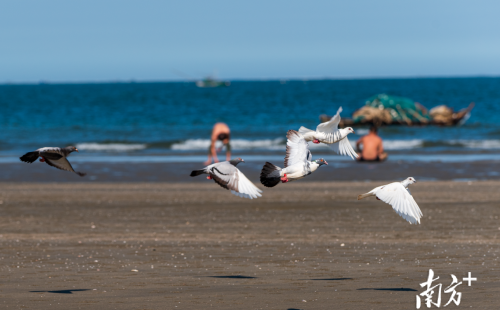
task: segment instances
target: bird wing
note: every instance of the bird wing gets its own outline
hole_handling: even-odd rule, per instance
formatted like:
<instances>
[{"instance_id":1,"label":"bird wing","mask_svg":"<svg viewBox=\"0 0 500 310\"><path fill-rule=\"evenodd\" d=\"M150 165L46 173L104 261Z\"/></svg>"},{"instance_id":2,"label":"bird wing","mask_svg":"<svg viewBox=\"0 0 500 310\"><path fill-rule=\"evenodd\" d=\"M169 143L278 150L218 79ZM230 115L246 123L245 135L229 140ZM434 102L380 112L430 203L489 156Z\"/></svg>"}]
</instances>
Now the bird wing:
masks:
<instances>
[{"instance_id":1,"label":"bird wing","mask_svg":"<svg viewBox=\"0 0 500 310\"><path fill-rule=\"evenodd\" d=\"M237 168L228 162L224 162L220 163L214 164L209 168L208 172L215 182L225 189L238 191L238 179Z\"/></svg>"},{"instance_id":2,"label":"bird wing","mask_svg":"<svg viewBox=\"0 0 500 310\"><path fill-rule=\"evenodd\" d=\"M232 190L230 191L234 194L240 197L248 198L250 199L257 198L262 196L261 193L262 191L253 184L240 170L236 168L238 172L238 191Z\"/></svg>"},{"instance_id":3,"label":"bird wing","mask_svg":"<svg viewBox=\"0 0 500 310\"><path fill-rule=\"evenodd\" d=\"M284 163L285 168L293 165L298 163L302 163L312 159L312 155L309 150L307 141L304 139L303 135L298 132L294 130L289 130L287 133L287 139L286 155Z\"/></svg>"},{"instance_id":4,"label":"bird wing","mask_svg":"<svg viewBox=\"0 0 500 310\"><path fill-rule=\"evenodd\" d=\"M347 137L344 138L337 143L332 144L328 144L333 150L336 153L341 155L350 156L353 160L359 156L352 147Z\"/></svg>"},{"instance_id":5,"label":"bird wing","mask_svg":"<svg viewBox=\"0 0 500 310\"><path fill-rule=\"evenodd\" d=\"M65 154L63 153L61 148L57 147L45 147L37 150L40 154L42 156L46 158L50 158L55 160L60 159L60 158L65 156Z\"/></svg>"},{"instance_id":6,"label":"bird wing","mask_svg":"<svg viewBox=\"0 0 500 310\"><path fill-rule=\"evenodd\" d=\"M209 171L210 175L214 180L218 184L222 187L226 189L231 190L232 193L241 197L253 199L261 196L261 190L256 187L252 182L247 179L245 175L234 166L228 162L224 162L212 166Z\"/></svg>"},{"instance_id":7,"label":"bird wing","mask_svg":"<svg viewBox=\"0 0 500 310\"><path fill-rule=\"evenodd\" d=\"M76 173L82 176L81 173L75 171L69 162L66 158L61 156L59 159L50 159L46 157L44 157L47 164L58 169L72 172Z\"/></svg>"},{"instance_id":8,"label":"bird wing","mask_svg":"<svg viewBox=\"0 0 500 310\"><path fill-rule=\"evenodd\" d=\"M334 116L327 122L322 123L317 126L316 131L319 132L329 133L334 131L339 128L338 127L339 123L341 119L340 114L342 111L342 107L339 107L339 108L335 116Z\"/></svg>"},{"instance_id":9,"label":"bird wing","mask_svg":"<svg viewBox=\"0 0 500 310\"><path fill-rule=\"evenodd\" d=\"M45 147L37 150L44 159L47 164L58 169L73 172L77 174L82 177L86 175L85 173L77 172L74 170L72 166L66 158L66 155L62 149L57 147Z\"/></svg>"},{"instance_id":10,"label":"bird wing","mask_svg":"<svg viewBox=\"0 0 500 310\"><path fill-rule=\"evenodd\" d=\"M400 182L395 182L382 187L375 193L377 198L391 205L396 212L397 213L406 220L412 224L420 223L420 219L423 215L419 207L415 201L412 196L404 186Z\"/></svg>"}]
</instances>

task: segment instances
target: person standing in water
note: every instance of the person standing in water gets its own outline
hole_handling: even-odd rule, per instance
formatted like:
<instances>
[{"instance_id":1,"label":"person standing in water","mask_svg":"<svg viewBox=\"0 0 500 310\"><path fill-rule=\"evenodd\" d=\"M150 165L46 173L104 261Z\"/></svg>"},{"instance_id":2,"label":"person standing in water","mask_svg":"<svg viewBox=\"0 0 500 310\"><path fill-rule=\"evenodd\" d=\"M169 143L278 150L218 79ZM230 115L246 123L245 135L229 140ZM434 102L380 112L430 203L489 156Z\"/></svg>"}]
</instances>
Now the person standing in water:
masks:
<instances>
[{"instance_id":1,"label":"person standing in water","mask_svg":"<svg viewBox=\"0 0 500 310\"><path fill-rule=\"evenodd\" d=\"M368 134L362 137L357 141L356 146L359 155L358 161L382 161L387 160L388 154L384 152L383 148L382 139L378 136L377 131L377 127L372 126ZM360 145L363 145L362 149L360 149Z\"/></svg>"},{"instance_id":2,"label":"person standing in water","mask_svg":"<svg viewBox=\"0 0 500 310\"><path fill-rule=\"evenodd\" d=\"M230 130L226 123L220 122L215 124L212 130L211 143L209 149L208 158L204 165L208 165L212 163L212 159L215 162L219 162L217 155L217 151L221 151L222 147L217 150L216 147L216 142L221 140L226 148L226 159L228 162L231 158L230 134Z\"/></svg>"}]
</instances>

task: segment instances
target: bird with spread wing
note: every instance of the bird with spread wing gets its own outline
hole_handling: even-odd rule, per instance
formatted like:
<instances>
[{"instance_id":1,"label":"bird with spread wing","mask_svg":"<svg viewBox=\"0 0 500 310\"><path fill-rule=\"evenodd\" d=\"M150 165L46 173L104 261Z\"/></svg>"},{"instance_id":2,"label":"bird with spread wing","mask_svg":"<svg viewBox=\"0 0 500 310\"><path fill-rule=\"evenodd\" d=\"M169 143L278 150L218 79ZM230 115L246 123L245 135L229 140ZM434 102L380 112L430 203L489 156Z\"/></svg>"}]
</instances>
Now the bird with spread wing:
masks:
<instances>
[{"instance_id":1,"label":"bird with spread wing","mask_svg":"<svg viewBox=\"0 0 500 310\"><path fill-rule=\"evenodd\" d=\"M403 181L391 183L386 185L377 187L369 192L358 196L358 200L375 195L377 199L389 204L390 204L397 213L411 224L420 224L420 219L423 215L419 207L408 189L410 184L416 183L416 181L412 176Z\"/></svg>"},{"instance_id":2,"label":"bird with spread wing","mask_svg":"<svg viewBox=\"0 0 500 310\"><path fill-rule=\"evenodd\" d=\"M21 161L29 163L33 163L35 161L40 157L40 162L44 162L51 166L56 168L62 170L73 172L77 174L82 177L86 175L86 173L78 172L75 171L70 163L67 158L72 152L76 151L78 152L77 148L73 146L69 146L64 148L54 147L46 147L35 150L37 151L27 153L20 158Z\"/></svg>"},{"instance_id":3,"label":"bird with spread wing","mask_svg":"<svg viewBox=\"0 0 500 310\"><path fill-rule=\"evenodd\" d=\"M283 169L271 163L267 162L264 165L260 175L260 179L262 184L267 187L275 187L280 181L284 183L301 179L317 170L321 165L329 165L323 158L312 161L312 155L309 150L307 142L302 134L294 130L289 130L287 133L287 138L286 155Z\"/></svg>"},{"instance_id":4,"label":"bird with spread wing","mask_svg":"<svg viewBox=\"0 0 500 310\"><path fill-rule=\"evenodd\" d=\"M190 176L193 177L203 174L208 174L207 179L213 179L218 184L232 193L238 196L251 199L261 197L261 190L254 185L236 166L241 162L245 161L239 157L230 161L219 162L212 164L202 169L192 171Z\"/></svg>"},{"instance_id":5,"label":"bird with spread wing","mask_svg":"<svg viewBox=\"0 0 500 310\"><path fill-rule=\"evenodd\" d=\"M335 115L327 122L322 123L317 126L316 131L308 129L302 126L299 128L299 132L303 135L306 141L311 141L316 144L324 143L331 147L337 154L349 156L353 159L357 158L358 156L348 140L347 135L355 132L350 126L342 129L337 128L341 119L340 114L342 111L342 107L340 107Z\"/></svg>"}]
</instances>

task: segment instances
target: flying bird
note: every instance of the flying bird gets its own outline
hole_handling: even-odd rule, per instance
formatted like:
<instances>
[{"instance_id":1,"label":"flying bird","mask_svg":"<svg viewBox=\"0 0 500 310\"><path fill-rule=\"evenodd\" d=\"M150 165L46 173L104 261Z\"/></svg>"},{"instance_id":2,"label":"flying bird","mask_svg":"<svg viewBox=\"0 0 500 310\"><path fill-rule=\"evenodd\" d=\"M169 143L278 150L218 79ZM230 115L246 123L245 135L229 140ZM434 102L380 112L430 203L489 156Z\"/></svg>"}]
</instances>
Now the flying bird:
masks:
<instances>
[{"instance_id":1,"label":"flying bird","mask_svg":"<svg viewBox=\"0 0 500 310\"><path fill-rule=\"evenodd\" d=\"M349 156L353 159L357 158L358 156L349 142L347 135L355 132L350 126L342 129L338 129L338 126L341 119L340 114L342 111L342 107L340 107L335 115L327 122L322 123L318 125L315 132L302 126L299 128L299 132L303 135L306 141L311 141L316 144L323 143L327 144L329 146L338 154Z\"/></svg>"},{"instance_id":2,"label":"flying bird","mask_svg":"<svg viewBox=\"0 0 500 310\"><path fill-rule=\"evenodd\" d=\"M190 176L193 177L203 174L208 174L207 179L212 179L223 188L230 190L234 194L238 196L251 199L261 197L261 190L254 185L236 166L245 160L238 158L231 160L212 164L202 169L192 171Z\"/></svg>"},{"instance_id":3,"label":"flying bird","mask_svg":"<svg viewBox=\"0 0 500 310\"><path fill-rule=\"evenodd\" d=\"M312 161L312 155L309 150L307 142L302 134L294 130L289 130L287 133L287 137L286 156L284 162L284 168L281 168L271 163L266 162L261 171L260 178L262 184L267 187L275 187L280 181L284 183L301 179L317 170L321 165L329 165L323 158Z\"/></svg>"},{"instance_id":4,"label":"flying bird","mask_svg":"<svg viewBox=\"0 0 500 310\"><path fill-rule=\"evenodd\" d=\"M390 204L397 213L411 224L420 223L420 219L423 215L419 207L415 201L408 188L410 184L416 183L416 180L412 177L410 177L401 182L396 182L374 188L372 191L358 196L358 200L371 196L376 196L377 199L389 204Z\"/></svg>"},{"instance_id":5,"label":"flying bird","mask_svg":"<svg viewBox=\"0 0 500 310\"><path fill-rule=\"evenodd\" d=\"M82 177L86 175L86 173L76 172L71 165L67 159L67 158L72 152L76 151L78 152L77 148L73 146L69 146L64 148L54 147L46 147L35 150L37 151L27 153L20 158L21 161L29 163L33 163L35 161L40 157L40 162L44 162L53 167L63 170L73 172L77 174Z\"/></svg>"}]
</instances>

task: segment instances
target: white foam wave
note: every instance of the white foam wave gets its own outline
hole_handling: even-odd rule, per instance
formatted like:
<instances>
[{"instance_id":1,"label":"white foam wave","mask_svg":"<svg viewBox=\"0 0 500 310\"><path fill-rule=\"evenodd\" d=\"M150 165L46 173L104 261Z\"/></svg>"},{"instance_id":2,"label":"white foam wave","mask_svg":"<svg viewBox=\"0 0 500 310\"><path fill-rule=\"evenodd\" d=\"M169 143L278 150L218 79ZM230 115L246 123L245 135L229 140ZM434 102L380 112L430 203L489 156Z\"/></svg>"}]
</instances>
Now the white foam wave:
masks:
<instances>
[{"instance_id":1,"label":"white foam wave","mask_svg":"<svg viewBox=\"0 0 500 310\"><path fill-rule=\"evenodd\" d=\"M275 139L265 139L257 140L235 139L231 139L231 146L233 150L249 150L253 149L276 150L285 150L285 138L277 138ZM148 148L148 144L102 143L80 143L75 146L81 150L90 151L113 152L122 152L139 151ZM485 149L500 149L500 140L450 140L442 143L445 146L462 146L466 148ZM425 140L419 139L412 139L410 140L383 140L383 146L385 150L404 150L415 149L424 147ZM189 139L181 142L172 144L170 148L173 150L187 151L208 150L211 143L209 139ZM309 148L313 150L327 148L326 144L317 144L309 143ZM356 144L356 139L349 140L354 149ZM216 147L222 147L222 143L218 140Z\"/></svg>"},{"instance_id":2,"label":"white foam wave","mask_svg":"<svg viewBox=\"0 0 500 310\"><path fill-rule=\"evenodd\" d=\"M231 147L234 150L263 149L274 150L284 149L284 142L285 140L281 138L275 139L253 140L237 139L233 139L230 141ZM188 139L188 140L178 143L173 144L171 147L172 150L206 150L210 147L211 141L208 139ZM217 141L216 147L221 147L223 142Z\"/></svg>"},{"instance_id":3,"label":"white foam wave","mask_svg":"<svg viewBox=\"0 0 500 310\"><path fill-rule=\"evenodd\" d=\"M356 129L355 132L356 135L360 135L363 136L368 134L369 133L369 129Z\"/></svg>"},{"instance_id":4,"label":"white foam wave","mask_svg":"<svg viewBox=\"0 0 500 310\"><path fill-rule=\"evenodd\" d=\"M233 150L263 149L270 150L285 150L285 139L278 138L276 139L253 140L237 139L231 140L231 146ZM207 150L211 143L209 139L190 139L185 141L173 144L170 149L177 150ZM416 139L414 140L383 140L384 149L390 150L409 149L422 147L423 140ZM323 144L317 144L309 143L309 149L316 149L327 148L327 145ZM218 140L216 147L221 147L222 143ZM356 140L350 142L354 148L356 144Z\"/></svg>"},{"instance_id":5,"label":"white foam wave","mask_svg":"<svg viewBox=\"0 0 500 310\"><path fill-rule=\"evenodd\" d=\"M395 150L410 149L419 148L423 146L424 140L418 139L414 139L410 140L383 140L383 148L386 150Z\"/></svg>"},{"instance_id":6,"label":"white foam wave","mask_svg":"<svg viewBox=\"0 0 500 310\"><path fill-rule=\"evenodd\" d=\"M449 142L451 143L449 144L460 144L468 148L489 149L499 149L500 147L500 140L453 140Z\"/></svg>"},{"instance_id":7,"label":"white foam wave","mask_svg":"<svg viewBox=\"0 0 500 310\"><path fill-rule=\"evenodd\" d=\"M383 146L384 150L398 150L411 149L418 148L423 146L424 141L419 139L412 140L383 140ZM327 145L322 143L318 144L309 143L309 147L311 150L315 149L319 149L328 147ZM356 144L357 140L348 140L354 149L356 149Z\"/></svg>"},{"instance_id":8,"label":"white foam wave","mask_svg":"<svg viewBox=\"0 0 500 310\"><path fill-rule=\"evenodd\" d=\"M383 140L383 146L384 150L398 150L411 149L418 148L423 146L424 141L419 139L415 139L411 140ZM349 141L353 148L356 149L356 140L351 140ZM327 146L323 144L316 145L318 144L311 144L310 142L310 148L315 146L321 147L322 146Z\"/></svg>"},{"instance_id":9,"label":"white foam wave","mask_svg":"<svg viewBox=\"0 0 500 310\"><path fill-rule=\"evenodd\" d=\"M118 152L136 151L146 149L148 145L144 144L128 144L112 143L108 144L104 143L80 143L75 145L79 150L92 151Z\"/></svg>"}]
</instances>

